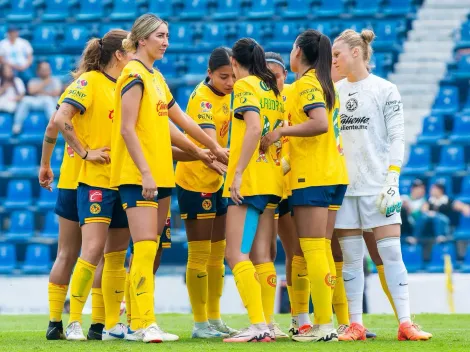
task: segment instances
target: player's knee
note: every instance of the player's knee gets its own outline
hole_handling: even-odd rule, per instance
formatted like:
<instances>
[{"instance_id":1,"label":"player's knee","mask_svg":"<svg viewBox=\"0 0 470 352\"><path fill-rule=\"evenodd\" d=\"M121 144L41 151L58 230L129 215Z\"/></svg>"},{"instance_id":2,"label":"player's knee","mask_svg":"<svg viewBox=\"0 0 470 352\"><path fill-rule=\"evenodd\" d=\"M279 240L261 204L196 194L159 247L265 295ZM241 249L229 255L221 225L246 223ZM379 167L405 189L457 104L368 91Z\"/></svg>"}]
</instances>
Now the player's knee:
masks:
<instances>
[{"instance_id":1,"label":"player's knee","mask_svg":"<svg viewBox=\"0 0 470 352\"><path fill-rule=\"evenodd\" d=\"M73 251L67 248L61 248L58 252L57 254L56 261L60 262L61 265L66 267L73 266L76 262L78 258L78 253L77 251Z\"/></svg>"},{"instance_id":2,"label":"player's knee","mask_svg":"<svg viewBox=\"0 0 470 352\"><path fill-rule=\"evenodd\" d=\"M398 262L402 261L402 257L400 239L399 237L390 237L392 238L387 238L377 241L377 245L379 256L380 254L381 261L385 264L388 262Z\"/></svg>"},{"instance_id":3,"label":"player's knee","mask_svg":"<svg viewBox=\"0 0 470 352\"><path fill-rule=\"evenodd\" d=\"M376 266L384 265L383 264L383 262L379 254L374 254L370 253L370 255L371 259Z\"/></svg>"}]
</instances>

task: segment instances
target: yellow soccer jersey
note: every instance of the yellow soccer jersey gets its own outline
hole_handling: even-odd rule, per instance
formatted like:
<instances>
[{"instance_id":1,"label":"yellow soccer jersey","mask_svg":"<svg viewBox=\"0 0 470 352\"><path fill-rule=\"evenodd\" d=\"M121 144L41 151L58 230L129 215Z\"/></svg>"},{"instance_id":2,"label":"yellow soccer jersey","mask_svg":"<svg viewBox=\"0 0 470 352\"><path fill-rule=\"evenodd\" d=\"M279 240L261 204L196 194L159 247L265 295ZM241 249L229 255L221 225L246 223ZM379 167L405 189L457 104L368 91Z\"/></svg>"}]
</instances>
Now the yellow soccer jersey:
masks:
<instances>
[{"instance_id":1,"label":"yellow soccer jersey","mask_svg":"<svg viewBox=\"0 0 470 352\"><path fill-rule=\"evenodd\" d=\"M159 71L148 68L141 62L137 60L131 60L123 70L117 82L116 87L111 147L111 186L116 187L120 185L129 184L142 185L142 179L141 174L130 155L120 132L121 124L121 119L126 117L121 116L121 96L135 84L141 84L143 88L143 94L140 103L139 114L135 128L145 158L149 166L153 177L158 187L175 187L168 110L176 103L163 77Z\"/></svg>"},{"instance_id":2,"label":"yellow soccer jersey","mask_svg":"<svg viewBox=\"0 0 470 352\"><path fill-rule=\"evenodd\" d=\"M282 96L277 96L257 77L252 75L237 81L234 86L234 99L233 104L234 116L232 120L231 133L230 155L226 181L223 194L224 197L230 197L229 188L232 183L236 168L241 152L246 126L243 116L243 112L252 111L259 113L263 136L278 127L282 126L284 118L284 105ZM273 195L281 197L283 192L283 180L281 162L282 141L278 141L265 153L257 148L243 174L240 192L242 196L267 195Z\"/></svg>"},{"instance_id":3,"label":"yellow soccer jersey","mask_svg":"<svg viewBox=\"0 0 470 352\"><path fill-rule=\"evenodd\" d=\"M291 118L292 118L291 114L292 106L292 93L294 86L289 84L284 84L284 87L282 93L284 104L285 111L284 116L284 123L292 126ZM287 197L292 195L292 192L290 184L290 175L288 172L283 178L283 199L286 199ZM282 153L283 157L289 158L289 137L282 137Z\"/></svg>"},{"instance_id":4,"label":"yellow soccer jersey","mask_svg":"<svg viewBox=\"0 0 470 352\"><path fill-rule=\"evenodd\" d=\"M60 175L58 185L57 187L61 189L76 189L78 185L78 178L83 161L83 160L80 156L76 154L72 147L71 147L65 142L63 157L62 163L60 169ZM82 125L76 118L78 114L76 114L72 119L73 126L78 138L82 142L80 138ZM74 82L65 90L58 101L57 106L57 111L64 100L69 90L73 89L75 82Z\"/></svg>"},{"instance_id":5,"label":"yellow soccer jersey","mask_svg":"<svg viewBox=\"0 0 470 352\"><path fill-rule=\"evenodd\" d=\"M291 137L289 140L290 147L291 175L291 186L293 190L314 186L321 186L341 184L348 184L348 179L346 166L342 148L342 141L340 132L339 101L338 93L336 94L335 105L333 111L327 111L328 123L328 132L319 136L311 137ZM293 84L294 88L292 102L293 106L292 113L292 124L297 125L307 121L309 118L307 114L309 110L321 107L325 108L325 102L322 88L316 77L315 70L311 69Z\"/></svg>"},{"instance_id":6,"label":"yellow soccer jersey","mask_svg":"<svg viewBox=\"0 0 470 352\"><path fill-rule=\"evenodd\" d=\"M230 121L230 104L231 96L223 94L208 84L209 79L207 79L196 87L189 100L186 112L202 128L212 128L216 130L217 140L220 146L226 147L228 140L228 133ZM176 183L183 188L190 191L210 193L218 192L223 183L223 177L208 167L201 161L195 161L191 162L181 162L177 164L175 178L176 176ZM188 136L188 138L200 147L204 147L192 138Z\"/></svg>"},{"instance_id":7,"label":"yellow soccer jersey","mask_svg":"<svg viewBox=\"0 0 470 352\"><path fill-rule=\"evenodd\" d=\"M79 121L82 127L80 138L84 147L91 150L111 146L111 131L113 123L114 105L114 92L116 80L108 75L99 71L91 71L82 74L71 86L72 88L67 90L64 101L80 109L80 113L73 118ZM109 179L112 165L86 161L82 163L78 179L78 183L83 183L93 187L109 188Z\"/></svg>"}]
</instances>

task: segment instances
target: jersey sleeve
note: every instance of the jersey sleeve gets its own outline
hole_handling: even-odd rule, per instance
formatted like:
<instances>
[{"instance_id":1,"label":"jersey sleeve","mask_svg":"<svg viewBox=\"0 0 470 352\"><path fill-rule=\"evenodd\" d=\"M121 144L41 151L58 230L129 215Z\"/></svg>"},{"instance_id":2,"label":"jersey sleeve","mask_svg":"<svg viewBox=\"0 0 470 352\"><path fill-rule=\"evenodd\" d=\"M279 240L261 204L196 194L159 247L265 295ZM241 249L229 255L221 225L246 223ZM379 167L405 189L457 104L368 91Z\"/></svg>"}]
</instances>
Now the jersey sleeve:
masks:
<instances>
[{"instance_id":1,"label":"jersey sleeve","mask_svg":"<svg viewBox=\"0 0 470 352\"><path fill-rule=\"evenodd\" d=\"M242 80L237 82L234 86L234 98L233 103L234 117L239 119L243 119L243 114L248 111L252 111L260 113L260 102L255 90L253 86L249 82Z\"/></svg>"},{"instance_id":2,"label":"jersey sleeve","mask_svg":"<svg viewBox=\"0 0 470 352\"><path fill-rule=\"evenodd\" d=\"M58 101L56 105L56 110L59 110L60 106L65 98L68 88L62 93L62 94L58 100Z\"/></svg>"},{"instance_id":3,"label":"jersey sleeve","mask_svg":"<svg viewBox=\"0 0 470 352\"><path fill-rule=\"evenodd\" d=\"M65 93L65 96L62 102L67 103L75 107L80 110L80 114L84 114L87 109L91 106L93 99L93 83L91 77L86 73L83 74L68 87Z\"/></svg>"},{"instance_id":4,"label":"jersey sleeve","mask_svg":"<svg viewBox=\"0 0 470 352\"><path fill-rule=\"evenodd\" d=\"M390 166L401 168L403 162L405 145L403 105L401 101L401 97L396 86L392 84L387 89L385 93L385 100L383 112L388 138L390 142Z\"/></svg>"},{"instance_id":5,"label":"jersey sleeve","mask_svg":"<svg viewBox=\"0 0 470 352\"><path fill-rule=\"evenodd\" d=\"M304 79L300 79L296 84L298 97L300 106L304 112L308 115L308 111L318 108L325 108L326 105L321 87L318 81L312 77L308 76L307 75Z\"/></svg>"},{"instance_id":6,"label":"jersey sleeve","mask_svg":"<svg viewBox=\"0 0 470 352\"><path fill-rule=\"evenodd\" d=\"M140 85L142 87L142 91L144 88L144 84L142 76L139 71L133 72L130 70L126 70L126 68L124 72L123 70L123 76L125 77L122 82L121 86L120 84L121 89L120 93L121 97L131 88L136 85Z\"/></svg>"},{"instance_id":7,"label":"jersey sleeve","mask_svg":"<svg viewBox=\"0 0 470 352\"><path fill-rule=\"evenodd\" d=\"M168 106L168 110L172 108L176 102L165 80L162 75L162 79L164 91L165 93Z\"/></svg>"}]
</instances>

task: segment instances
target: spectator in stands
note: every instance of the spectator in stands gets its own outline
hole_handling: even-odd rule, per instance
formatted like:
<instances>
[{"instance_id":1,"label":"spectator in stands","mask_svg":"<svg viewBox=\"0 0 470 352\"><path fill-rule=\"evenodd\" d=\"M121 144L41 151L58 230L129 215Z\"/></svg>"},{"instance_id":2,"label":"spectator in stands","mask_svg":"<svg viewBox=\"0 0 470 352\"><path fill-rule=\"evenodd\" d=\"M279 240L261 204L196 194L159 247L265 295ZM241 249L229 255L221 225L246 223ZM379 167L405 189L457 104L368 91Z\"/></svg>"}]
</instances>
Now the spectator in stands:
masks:
<instances>
[{"instance_id":1,"label":"spectator in stands","mask_svg":"<svg viewBox=\"0 0 470 352\"><path fill-rule=\"evenodd\" d=\"M0 67L0 111L11 113L14 113L17 107L18 102L22 99L25 93L25 87L23 82L20 78L16 77L14 72L11 66L7 64L2 64Z\"/></svg>"},{"instance_id":2,"label":"spectator in stands","mask_svg":"<svg viewBox=\"0 0 470 352\"><path fill-rule=\"evenodd\" d=\"M24 97L19 105L15 114L13 126L13 134L19 134L22 128L23 123L31 110L39 111L43 111L48 119L52 116L56 109L56 106L62 87L61 81L57 78L51 75L51 68L48 62L42 61L37 64L37 77L31 79L28 83L28 94L30 95Z\"/></svg>"},{"instance_id":3,"label":"spectator in stands","mask_svg":"<svg viewBox=\"0 0 470 352\"><path fill-rule=\"evenodd\" d=\"M10 24L6 38L0 42L0 64L6 63L8 64L25 79L27 80L28 78L25 71L31 66L33 59L33 50L29 41L19 37L18 28Z\"/></svg>"},{"instance_id":4,"label":"spectator in stands","mask_svg":"<svg viewBox=\"0 0 470 352\"><path fill-rule=\"evenodd\" d=\"M426 201L425 197L426 193L425 185L421 179L415 179L412 184L410 194L409 196L405 195L402 196L403 205L402 206L410 223L412 227L421 215L421 210ZM408 231L404 233L409 233Z\"/></svg>"}]
</instances>

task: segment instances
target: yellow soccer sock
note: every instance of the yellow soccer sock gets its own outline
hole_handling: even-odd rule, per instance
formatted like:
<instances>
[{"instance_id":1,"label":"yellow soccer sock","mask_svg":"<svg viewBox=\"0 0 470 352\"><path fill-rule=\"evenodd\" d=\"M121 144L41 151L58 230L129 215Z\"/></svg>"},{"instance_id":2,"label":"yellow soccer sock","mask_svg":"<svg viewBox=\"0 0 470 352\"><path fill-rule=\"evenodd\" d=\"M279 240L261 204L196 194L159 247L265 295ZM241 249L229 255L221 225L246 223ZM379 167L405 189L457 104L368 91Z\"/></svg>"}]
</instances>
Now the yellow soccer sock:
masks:
<instances>
[{"instance_id":1,"label":"yellow soccer sock","mask_svg":"<svg viewBox=\"0 0 470 352\"><path fill-rule=\"evenodd\" d=\"M274 307L275 301L277 278L275 267L273 262L266 263L255 265L255 269L258 275L261 287L262 303L265 318L267 323L269 324L273 322Z\"/></svg>"},{"instance_id":2,"label":"yellow soccer sock","mask_svg":"<svg viewBox=\"0 0 470 352\"><path fill-rule=\"evenodd\" d=\"M49 304L50 322L60 322L62 319L62 314L64 307L65 302L68 289L68 285L59 285L49 282L48 285L48 294Z\"/></svg>"},{"instance_id":3,"label":"yellow soccer sock","mask_svg":"<svg viewBox=\"0 0 470 352\"><path fill-rule=\"evenodd\" d=\"M293 290L291 285L286 285L289 299L289 301L291 309L291 315L294 316L295 316L293 312L294 312L293 309L294 304L293 301Z\"/></svg>"},{"instance_id":4,"label":"yellow soccer sock","mask_svg":"<svg viewBox=\"0 0 470 352\"><path fill-rule=\"evenodd\" d=\"M102 278L102 285L103 297L105 305L106 320L105 327L108 330L113 328L120 321L120 307L123 299L125 288L126 271L124 266L126 254L126 250L118 252L112 252L104 254L104 264Z\"/></svg>"},{"instance_id":5,"label":"yellow soccer sock","mask_svg":"<svg viewBox=\"0 0 470 352\"><path fill-rule=\"evenodd\" d=\"M332 289L331 293L333 297L333 295L336 283L337 276L335 263L334 260L332 252L331 244L331 240L327 239L325 239L325 249L329 267Z\"/></svg>"},{"instance_id":6,"label":"yellow soccer sock","mask_svg":"<svg viewBox=\"0 0 470 352\"><path fill-rule=\"evenodd\" d=\"M146 328L151 324L156 322L154 311L154 281L153 266L159 243L160 237L159 235L157 241L142 241L134 243L134 256L130 274L131 274L132 285L134 285L136 301L142 322L142 327Z\"/></svg>"},{"instance_id":7,"label":"yellow soccer sock","mask_svg":"<svg viewBox=\"0 0 470 352\"><path fill-rule=\"evenodd\" d=\"M244 305L248 312L250 323L255 324L265 323L261 292L261 288L258 276L254 267L251 261L242 261L235 265L232 271L233 272L236 285Z\"/></svg>"},{"instance_id":8,"label":"yellow soccer sock","mask_svg":"<svg viewBox=\"0 0 470 352\"><path fill-rule=\"evenodd\" d=\"M142 328L142 321L140 316L140 312L137 305L136 298L135 289L133 285L132 281L131 279L129 284L130 294L130 299L131 311L130 324L131 330L136 331Z\"/></svg>"},{"instance_id":9,"label":"yellow soccer sock","mask_svg":"<svg viewBox=\"0 0 470 352\"><path fill-rule=\"evenodd\" d=\"M396 310L395 305L388 287L387 282L385 276L384 269L383 265L379 265L377 266L376 266L380 281L382 288L388 299L391 305L395 315L395 316L398 321L398 316Z\"/></svg>"},{"instance_id":10,"label":"yellow soccer sock","mask_svg":"<svg viewBox=\"0 0 470 352\"><path fill-rule=\"evenodd\" d=\"M292 305L292 315L297 316L302 313L309 313L310 284L307 269L307 264L304 257L295 255L292 262L292 292L293 296Z\"/></svg>"},{"instance_id":11,"label":"yellow soccer sock","mask_svg":"<svg viewBox=\"0 0 470 352\"><path fill-rule=\"evenodd\" d=\"M106 318L105 310L105 306L103 298L102 288L92 288L91 290L92 304L92 312L91 317L93 325L94 324L98 323L103 324L105 324L105 316Z\"/></svg>"},{"instance_id":12,"label":"yellow soccer sock","mask_svg":"<svg viewBox=\"0 0 470 352\"><path fill-rule=\"evenodd\" d=\"M130 284L129 273L126 273L125 285L124 294L126 306L126 314L127 324L130 325L131 321L132 312L131 307L131 301L130 294L131 296L130 289Z\"/></svg>"},{"instance_id":13,"label":"yellow soccer sock","mask_svg":"<svg viewBox=\"0 0 470 352\"><path fill-rule=\"evenodd\" d=\"M186 284L193 312L194 322L199 323L208 322L206 305L208 294L208 273L206 268L211 249L211 240L204 240L202 241L188 241L188 258L186 274Z\"/></svg>"},{"instance_id":14,"label":"yellow soccer sock","mask_svg":"<svg viewBox=\"0 0 470 352\"><path fill-rule=\"evenodd\" d=\"M337 319L339 325L349 325L349 316L347 299L344 284L342 272L343 262L335 262L336 270L336 285L334 291L333 298L332 302Z\"/></svg>"},{"instance_id":15,"label":"yellow soccer sock","mask_svg":"<svg viewBox=\"0 0 470 352\"><path fill-rule=\"evenodd\" d=\"M226 244L225 240L214 242L212 242L210 255L207 263L208 283L207 315L209 320L218 320L221 318L220 309L220 300L222 295L224 284L225 269L224 260Z\"/></svg>"},{"instance_id":16,"label":"yellow soccer sock","mask_svg":"<svg viewBox=\"0 0 470 352\"><path fill-rule=\"evenodd\" d=\"M71 280L70 314L69 323L75 321L82 322L82 311L89 295L93 283L96 267L80 258L78 258Z\"/></svg>"},{"instance_id":17,"label":"yellow soccer sock","mask_svg":"<svg viewBox=\"0 0 470 352\"><path fill-rule=\"evenodd\" d=\"M329 266L326 254L324 238L300 238L300 243L307 265L307 269L311 287L311 296L315 314L315 323L321 325L331 323L332 311L331 280L330 275Z\"/></svg>"}]
</instances>

